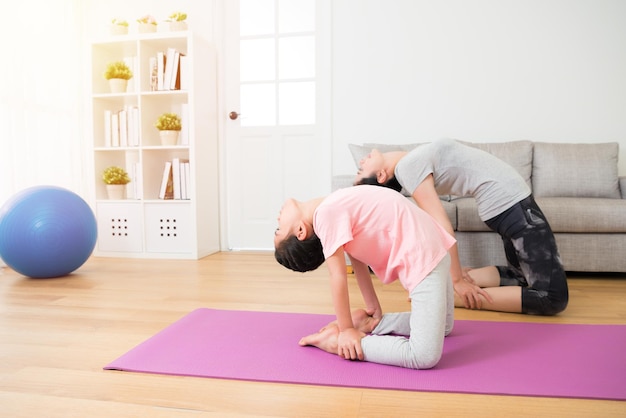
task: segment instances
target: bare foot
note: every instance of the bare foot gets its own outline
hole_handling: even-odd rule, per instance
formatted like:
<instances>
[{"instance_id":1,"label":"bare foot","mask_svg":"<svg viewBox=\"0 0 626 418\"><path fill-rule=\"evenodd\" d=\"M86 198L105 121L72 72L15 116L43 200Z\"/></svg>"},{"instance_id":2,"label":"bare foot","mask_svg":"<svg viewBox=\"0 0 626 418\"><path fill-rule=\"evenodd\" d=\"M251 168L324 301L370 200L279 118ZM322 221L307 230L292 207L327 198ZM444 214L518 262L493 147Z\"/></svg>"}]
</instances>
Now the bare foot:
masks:
<instances>
[{"instance_id":1,"label":"bare foot","mask_svg":"<svg viewBox=\"0 0 626 418\"><path fill-rule=\"evenodd\" d=\"M378 318L374 318L366 313L365 309L361 308L353 310L351 314L354 327L358 330L366 334L371 333L381 320ZM327 327L331 326L336 327L337 325L337 320L331 322L327 325L325 327L321 328L319 332L325 331Z\"/></svg>"},{"instance_id":2,"label":"bare foot","mask_svg":"<svg viewBox=\"0 0 626 418\"><path fill-rule=\"evenodd\" d=\"M367 334L371 333L378 324L380 322L380 318L375 318L367 314L367 312L363 309L357 309L352 312L352 317L353 323L355 328L364 333Z\"/></svg>"},{"instance_id":3,"label":"bare foot","mask_svg":"<svg viewBox=\"0 0 626 418\"><path fill-rule=\"evenodd\" d=\"M338 345L339 327L335 324L331 323L326 326L316 333L302 338L299 342L299 346L314 346L332 354L338 354Z\"/></svg>"}]
</instances>

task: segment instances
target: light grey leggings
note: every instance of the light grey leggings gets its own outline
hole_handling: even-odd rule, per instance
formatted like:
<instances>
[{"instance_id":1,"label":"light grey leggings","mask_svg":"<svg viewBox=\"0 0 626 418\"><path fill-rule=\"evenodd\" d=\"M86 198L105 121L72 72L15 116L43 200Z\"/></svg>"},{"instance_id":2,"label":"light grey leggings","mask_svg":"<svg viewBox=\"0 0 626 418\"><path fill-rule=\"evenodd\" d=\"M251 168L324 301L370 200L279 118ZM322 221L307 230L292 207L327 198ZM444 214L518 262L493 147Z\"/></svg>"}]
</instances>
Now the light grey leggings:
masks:
<instances>
[{"instance_id":1,"label":"light grey leggings","mask_svg":"<svg viewBox=\"0 0 626 418\"><path fill-rule=\"evenodd\" d=\"M370 335L365 336L361 341L365 361L416 369L426 369L434 367L439 361L442 355L444 338L453 330L454 298L452 282L450 276L450 258L448 254L427 277L419 284L413 290L410 294L411 300L411 312L405 312L384 314L380 322Z\"/></svg>"}]
</instances>

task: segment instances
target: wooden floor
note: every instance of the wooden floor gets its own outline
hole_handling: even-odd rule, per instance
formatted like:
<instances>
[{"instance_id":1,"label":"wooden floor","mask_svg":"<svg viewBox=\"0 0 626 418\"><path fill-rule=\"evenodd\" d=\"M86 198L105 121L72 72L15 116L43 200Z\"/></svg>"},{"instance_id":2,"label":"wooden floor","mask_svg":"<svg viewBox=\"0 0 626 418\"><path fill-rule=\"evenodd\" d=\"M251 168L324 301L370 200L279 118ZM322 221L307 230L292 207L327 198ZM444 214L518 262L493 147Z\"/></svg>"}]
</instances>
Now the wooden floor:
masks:
<instances>
[{"instance_id":1,"label":"wooden floor","mask_svg":"<svg viewBox=\"0 0 626 418\"><path fill-rule=\"evenodd\" d=\"M248 382L103 371L103 366L196 308L202 307L287 312L333 313L325 267L306 274L293 273L278 265L271 253L218 253L198 261L148 260L91 258L71 276L55 279L28 279L6 267L0 272L0 417L247 417L258 416L287 417L396 417L432 416L459 417L626 417L626 402L395 391ZM570 277L570 305L562 315L547 318L456 309L456 319L572 323L626 324L626 275L606 276L579 276ZM408 310L406 294L396 283L384 287L375 282L384 311ZM363 306L353 278L351 284L353 307Z\"/></svg>"}]
</instances>

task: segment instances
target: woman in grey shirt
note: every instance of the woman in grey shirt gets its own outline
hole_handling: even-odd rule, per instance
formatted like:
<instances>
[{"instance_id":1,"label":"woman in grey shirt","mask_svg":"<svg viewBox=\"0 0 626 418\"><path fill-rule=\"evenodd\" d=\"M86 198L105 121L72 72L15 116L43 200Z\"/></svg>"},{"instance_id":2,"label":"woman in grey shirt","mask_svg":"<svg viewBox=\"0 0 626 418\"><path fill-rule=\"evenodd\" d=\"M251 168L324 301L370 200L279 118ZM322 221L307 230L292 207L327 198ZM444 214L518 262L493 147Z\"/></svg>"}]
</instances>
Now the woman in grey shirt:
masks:
<instances>
[{"instance_id":1,"label":"woman in grey shirt","mask_svg":"<svg viewBox=\"0 0 626 418\"><path fill-rule=\"evenodd\" d=\"M410 152L398 151L384 153L374 150L361 161L355 184L374 184L390 187L398 191L403 188L410 193L418 205L432 216L450 233L454 235L454 231L438 195L470 196L475 197L480 218L493 230L502 236L508 266L492 266L470 269L461 269L456 244L450 251L452 258L451 275L456 293L455 306L468 308L545 315L554 315L564 310L568 302L568 289L566 277L553 233L543 213L536 203L529 187L515 169L490 153L448 139L419 146Z\"/></svg>"}]
</instances>

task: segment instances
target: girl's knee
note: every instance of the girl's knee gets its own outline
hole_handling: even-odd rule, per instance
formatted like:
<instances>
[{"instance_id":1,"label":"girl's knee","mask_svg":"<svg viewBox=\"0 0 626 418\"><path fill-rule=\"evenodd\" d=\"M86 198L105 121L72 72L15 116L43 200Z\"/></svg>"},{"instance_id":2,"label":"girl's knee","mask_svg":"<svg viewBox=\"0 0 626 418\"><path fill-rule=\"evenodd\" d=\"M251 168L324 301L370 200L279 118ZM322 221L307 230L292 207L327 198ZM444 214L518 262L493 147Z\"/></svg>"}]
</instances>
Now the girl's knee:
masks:
<instances>
[{"instance_id":1,"label":"girl's knee","mask_svg":"<svg viewBox=\"0 0 626 418\"><path fill-rule=\"evenodd\" d=\"M441 359L442 353L431 352L427 353L422 353L414 357L408 366L409 368L416 369L429 369L435 367Z\"/></svg>"}]
</instances>

